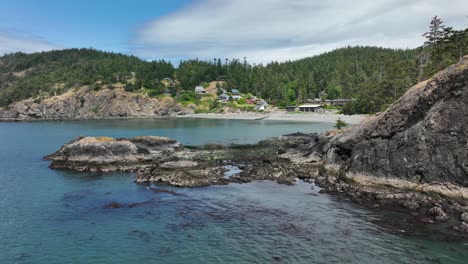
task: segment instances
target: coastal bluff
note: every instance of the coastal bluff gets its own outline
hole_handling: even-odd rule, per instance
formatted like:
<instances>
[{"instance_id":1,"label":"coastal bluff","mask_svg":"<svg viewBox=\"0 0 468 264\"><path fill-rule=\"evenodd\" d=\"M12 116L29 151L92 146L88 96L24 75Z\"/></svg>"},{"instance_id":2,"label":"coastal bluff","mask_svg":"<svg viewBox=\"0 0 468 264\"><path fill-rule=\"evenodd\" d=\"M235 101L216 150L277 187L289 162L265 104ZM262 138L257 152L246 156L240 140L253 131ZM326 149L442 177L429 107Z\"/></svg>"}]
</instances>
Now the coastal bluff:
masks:
<instances>
[{"instance_id":1,"label":"coastal bluff","mask_svg":"<svg viewBox=\"0 0 468 264\"><path fill-rule=\"evenodd\" d=\"M345 168L347 172L378 177L399 179L422 183L441 182L449 182L468 187L468 55L462 61L441 71L430 79L422 82L412 87L398 100L384 112L371 117L348 131L330 139L323 157L327 164L337 164Z\"/></svg>"},{"instance_id":2,"label":"coastal bluff","mask_svg":"<svg viewBox=\"0 0 468 264\"><path fill-rule=\"evenodd\" d=\"M88 86L84 86L76 90L70 90L63 94L50 97L41 100L37 99L27 99L13 103L6 107L0 107L0 120L31 120L90 119L136 118L152 118L164 116L168 116L187 113L187 109L185 109L171 98L152 98L146 95L138 94L127 92L120 88L109 89L107 88L97 91Z\"/></svg>"}]
</instances>

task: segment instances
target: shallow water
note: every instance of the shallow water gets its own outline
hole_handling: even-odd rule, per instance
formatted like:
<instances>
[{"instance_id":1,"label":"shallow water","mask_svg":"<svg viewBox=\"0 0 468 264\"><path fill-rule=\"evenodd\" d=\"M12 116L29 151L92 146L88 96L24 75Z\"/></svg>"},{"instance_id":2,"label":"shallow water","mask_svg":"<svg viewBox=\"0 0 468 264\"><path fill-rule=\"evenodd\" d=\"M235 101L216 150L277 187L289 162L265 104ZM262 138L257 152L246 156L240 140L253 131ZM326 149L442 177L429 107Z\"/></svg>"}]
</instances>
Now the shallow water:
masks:
<instances>
[{"instance_id":1,"label":"shallow water","mask_svg":"<svg viewBox=\"0 0 468 264\"><path fill-rule=\"evenodd\" d=\"M265 138L298 131L309 132L322 132L330 128L333 124L230 120L124 120L104 121L0 123L0 263L344 263L468 263L468 241L462 239L448 240L439 235L423 236L393 233L386 227L399 219L399 215L366 210L353 204L318 193L318 187L300 182L293 187L267 182L188 189L157 187L175 191L178 195L167 193L157 193L141 185L134 184L132 174L99 174L52 170L41 157L56 150L64 143L79 135L103 135L117 137L128 137L142 135L158 135L172 137L186 144L195 145L210 143L252 143ZM123 204L122 208L105 208L112 202Z\"/></svg>"}]
</instances>

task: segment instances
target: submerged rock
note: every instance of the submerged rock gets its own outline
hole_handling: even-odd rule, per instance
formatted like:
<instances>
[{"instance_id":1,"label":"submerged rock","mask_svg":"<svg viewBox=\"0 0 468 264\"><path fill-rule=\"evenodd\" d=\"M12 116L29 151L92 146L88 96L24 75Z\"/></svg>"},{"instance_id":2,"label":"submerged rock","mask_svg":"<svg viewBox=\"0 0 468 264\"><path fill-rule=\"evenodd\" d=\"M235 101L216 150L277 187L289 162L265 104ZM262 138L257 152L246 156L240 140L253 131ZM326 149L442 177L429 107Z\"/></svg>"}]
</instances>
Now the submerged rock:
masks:
<instances>
[{"instance_id":1,"label":"submerged rock","mask_svg":"<svg viewBox=\"0 0 468 264\"><path fill-rule=\"evenodd\" d=\"M429 210L429 215L433 216L434 217L436 221L440 222L444 222L448 220L448 217L446 213L441 207L437 206L435 206Z\"/></svg>"},{"instance_id":2,"label":"submerged rock","mask_svg":"<svg viewBox=\"0 0 468 264\"><path fill-rule=\"evenodd\" d=\"M463 222L459 225L454 227L453 226L454 230L465 233L468 233L468 223L464 222Z\"/></svg>"},{"instance_id":3,"label":"submerged rock","mask_svg":"<svg viewBox=\"0 0 468 264\"><path fill-rule=\"evenodd\" d=\"M460 217L460 219L464 222L468 223L468 213L466 212L467 213L462 213Z\"/></svg>"}]
</instances>

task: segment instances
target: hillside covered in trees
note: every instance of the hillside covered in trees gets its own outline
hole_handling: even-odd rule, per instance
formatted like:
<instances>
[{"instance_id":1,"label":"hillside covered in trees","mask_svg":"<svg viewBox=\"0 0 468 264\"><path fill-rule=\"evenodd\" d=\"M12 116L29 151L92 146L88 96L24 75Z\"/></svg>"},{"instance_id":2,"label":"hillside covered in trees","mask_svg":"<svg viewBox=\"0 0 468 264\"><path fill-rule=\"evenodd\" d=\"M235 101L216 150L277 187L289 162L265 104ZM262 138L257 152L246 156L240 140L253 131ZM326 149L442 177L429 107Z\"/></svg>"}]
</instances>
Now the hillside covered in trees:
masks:
<instances>
[{"instance_id":1,"label":"hillside covered in trees","mask_svg":"<svg viewBox=\"0 0 468 264\"><path fill-rule=\"evenodd\" d=\"M342 109L342 113L375 113L383 110L403 94L407 89L418 81L429 77L436 72L457 61L468 51L468 30L458 31L443 26L443 22L436 17L432 21L430 31L425 34L428 40L420 49L400 50L371 47L347 47L316 56L299 60L280 63L274 62L264 65L249 64L246 59L213 59L212 61L192 60L181 61L177 68L167 61L162 60L149 62L132 56L99 51L92 49L70 49L30 54L16 53L0 57L0 106L5 106L20 100L33 97L42 98L61 94L71 89L83 86L91 86L96 91L103 87L112 88L117 84L129 92L145 93L151 96L157 96L168 91L175 97L186 97L192 93L195 86L212 81L224 81L226 89L237 89L244 93L250 93L267 100L272 104L280 106L305 102L309 99L320 98L334 99L339 98L355 98L354 102L347 105Z\"/></svg>"}]
</instances>

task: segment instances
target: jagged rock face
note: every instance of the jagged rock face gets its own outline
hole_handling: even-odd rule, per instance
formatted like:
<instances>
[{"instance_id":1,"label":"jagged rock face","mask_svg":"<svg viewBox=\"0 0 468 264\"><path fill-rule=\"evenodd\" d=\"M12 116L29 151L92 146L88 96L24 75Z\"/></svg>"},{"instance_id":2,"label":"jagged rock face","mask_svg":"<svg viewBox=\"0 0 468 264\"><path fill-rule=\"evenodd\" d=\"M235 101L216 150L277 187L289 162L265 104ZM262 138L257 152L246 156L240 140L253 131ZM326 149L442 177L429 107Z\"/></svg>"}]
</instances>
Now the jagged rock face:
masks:
<instances>
[{"instance_id":1,"label":"jagged rock face","mask_svg":"<svg viewBox=\"0 0 468 264\"><path fill-rule=\"evenodd\" d=\"M139 137L128 139L116 139L105 137L81 137L74 140L65 145L58 151L44 158L48 160L52 160L50 167L53 168L72 169L82 171L134 171L159 162L170 160L176 152L180 152L184 149L180 143L174 140L168 138L152 136Z\"/></svg>"},{"instance_id":2,"label":"jagged rock face","mask_svg":"<svg viewBox=\"0 0 468 264\"><path fill-rule=\"evenodd\" d=\"M6 108L0 108L0 119L90 119L113 118L152 117L172 115L173 114L182 114L185 110L170 98L156 99L141 95L126 92L122 89L105 89L98 91L93 91L88 87L84 87L77 91L69 91L64 94L58 96L54 96L40 101L32 99L25 100L12 104Z\"/></svg>"},{"instance_id":3,"label":"jagged rock face","mask_svg":"<svg viewBox=\"0 0 468 264\"><path fill-rule=\"evenodd\" d=\"M417 84L408 91L386 111L368 119L358 126L332 139L328 147L326 162L344 165L352 172L367 174L377 176L399 178L412 181L429 182L454 182L468 187L468 56L464 56L463 61L446 69L427 81Z\"/></svg>"}]
</instances>

